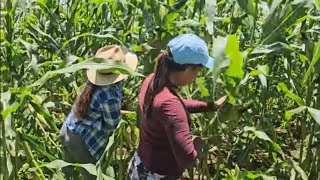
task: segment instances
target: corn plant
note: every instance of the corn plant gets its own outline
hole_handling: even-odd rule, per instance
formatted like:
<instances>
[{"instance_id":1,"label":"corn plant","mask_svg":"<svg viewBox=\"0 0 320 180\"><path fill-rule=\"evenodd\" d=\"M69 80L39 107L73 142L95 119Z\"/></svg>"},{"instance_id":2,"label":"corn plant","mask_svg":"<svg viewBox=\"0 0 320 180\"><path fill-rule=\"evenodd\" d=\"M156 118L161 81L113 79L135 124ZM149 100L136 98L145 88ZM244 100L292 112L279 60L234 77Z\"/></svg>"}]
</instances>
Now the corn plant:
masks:
<instances>
[{"instance_id":1,"label":"corn plant","mask_svg":"<svg viewBox=\"0 0 320 180\"><path fill-rule=\"evenodd\" d=\"M208 138L198 160L184 172L183 178L188 179L318 179L320 175L320 57L319 21L320 17L320 2L316 0L273 0L167 0L163 1L149 0L86 0L82 1L74 0L5 0L0 2L1 16L0 32L1 46L1 60L0 173L0 179L65 179L61 168L67 166L84 168L99 179L125 179L127 165L137 147L139 138L139 119L136 113L139 88L143 78L154 70L155 58L171 39L180 33L194 33L204 38L209 45L210 53L216 60L212 71L204 70L193 84L180 90L182 97L213 101L223 95L228 95L228 102L220 112L193 115L192 128L193 133ZM59 140L59 129L70 110L77 92L86 78L82 72L89 66L115 69L131 75L124 85L123 119L117 128L109 138L109 143L97 165L68 163L61 160L61 146ZM97 49L108 44L119 44L127 47L136 53L140 60L138 72L133 72L125 66L95 63L92 58ZM74 175L74 179L81 179L80 175Z\"/></svg>"}]
</instances>

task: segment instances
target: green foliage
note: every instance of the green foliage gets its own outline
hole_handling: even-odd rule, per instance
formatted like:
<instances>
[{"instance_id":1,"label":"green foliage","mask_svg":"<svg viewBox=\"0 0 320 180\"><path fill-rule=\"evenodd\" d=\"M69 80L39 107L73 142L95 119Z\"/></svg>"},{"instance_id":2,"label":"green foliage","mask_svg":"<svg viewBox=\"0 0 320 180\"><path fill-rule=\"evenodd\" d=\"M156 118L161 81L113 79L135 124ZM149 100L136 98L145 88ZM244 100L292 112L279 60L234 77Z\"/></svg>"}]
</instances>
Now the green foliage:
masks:
<instances>
[{"instance_id":1,"label":"green foliage","mask_svg":"<svg viewBox=\"0 0 320 180\"><path fill-rule=\"evenodd\" d=\"M124 179L127 166L138 144L139 134L138 120L136 115L137 95L143 77L153 71L154 60L172 37L182 33L194 33L204 38L215 61L212 72L204 70L194 84L184 88L180 93L183 97L212 101L223 95L228 95L228 102L220 112L193 115L192 130L194 134L207 137L208 141L198 161L183 174L189 179L316 179L320 177L319 151L320 133L320 41L319 14L320 4L318 0L235 0L169 0L165 1L147 0L90 0L86 1L70 0L31 0L21 1L5 0L0 2L0 69L1 73L0 160L0 179L65 179L60 167L71 166L85 169L100 179ZM72 164L61 160L61 146L59 140L59 129L70 110L79 88L86 80L83 70L91 66L108 71L127 73L130 77L125 81L124 88L125 97L122 121L110 137L103 156L95 166L91 164ZM106 44L117 44L125 46L139 56L138 72L134 72L124 65L111 63L104 64L93 58L95 51Z\"/></svg>"},{"instance_id":2,"label":"green foliage","mask_svg":"<svg viewBox=\"0 0 320 180\"><path fill-rule=\"evenodd\" d=\"M235 77L241 79L243 78L244 73L242 69L243 63L243 56L241 52L239 50L239 43L236 36L235 35L231 35L228 37L228 41L226 47L226 53L227 55L230 59L230 63L229 67L227 71L227 75L233 77Z\"/></svg>"}]
</instances>

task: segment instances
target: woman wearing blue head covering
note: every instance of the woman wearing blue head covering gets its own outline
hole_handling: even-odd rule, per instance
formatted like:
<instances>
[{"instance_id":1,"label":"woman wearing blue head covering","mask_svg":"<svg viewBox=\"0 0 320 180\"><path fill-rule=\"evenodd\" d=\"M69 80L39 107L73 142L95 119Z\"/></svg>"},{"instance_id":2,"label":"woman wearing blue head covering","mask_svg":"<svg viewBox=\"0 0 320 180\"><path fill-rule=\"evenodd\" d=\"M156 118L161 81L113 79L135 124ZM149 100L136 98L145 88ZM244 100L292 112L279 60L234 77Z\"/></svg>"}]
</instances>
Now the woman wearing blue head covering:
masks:
<instances>
[{"instance_id":1,"label":"woman wearing blue head covering","mask_svg":"<svg viewBox=\"0 0 320 180\"><path fill-rule=\"evenodd\" d=\"M177 87L187 85L193 82L200 70L204 67L211 68L213 65L213 59L209 55L207 45L202 39L195 35L191 34L183 34L171 40L168 45L168 51L164 52L159 55L155 72L147 77L142 84L139 95L140 138L138 149L131 161L128 168L129 179L178 179L182 174L186 167L193 163L199 154L201 138L192 136L190 129L190 113L213 111L218 110L224 103L225 97L219 100L215 103L210 103L199 101L182 99L177 93Z\"/></svg>"}]
</instances>

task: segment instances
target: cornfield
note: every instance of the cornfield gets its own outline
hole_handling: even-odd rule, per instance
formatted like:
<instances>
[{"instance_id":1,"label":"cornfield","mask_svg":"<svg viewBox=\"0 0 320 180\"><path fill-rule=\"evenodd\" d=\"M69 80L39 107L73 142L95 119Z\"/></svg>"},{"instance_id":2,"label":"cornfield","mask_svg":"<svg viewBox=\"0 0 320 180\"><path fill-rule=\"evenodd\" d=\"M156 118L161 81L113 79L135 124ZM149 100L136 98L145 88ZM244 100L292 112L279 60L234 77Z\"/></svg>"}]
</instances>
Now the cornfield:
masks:
<instances>
[{"instance_id":1,"label":"cornfield","mask_svg":"<svg viewBox=\"0 0 320 180\"><path fill-rule=\"evenodd\" d=\"M182 33L193 33L202 37L208 44L210 53L215 59L213 71L203 70L197 79L192 85L182 88L179 93L184 97L208 101L212 101L223 95L228 95L228 102L221 111L216 113L196 114L192 116L192 128L193 134L209 138L199 159L184 172L183 179L291 179L315 180L320 178L320 17L320 0L162 0L12 0L1 0L1 27L0 31L1 47L1 61L0 172L0 179L6 180L17 179L65 179L60 168L68 166L84 168L99 179L125 179L127 166L137 146L139 138L139 120L136 114L137 104L137 96L142 80L154 70L155 58L166 46L170 39ZM102 67L124 71L131 75L124 83L123 119L111 136L103 155L97 164L72 164L61 160L61 145L59 141L59 129L70 111L78 90L86 80L84 69L91 65L100 66L91 61L97 49L108 44L117 44L127 47L139 56L139 65L137 73L116 64ZM81 174L75 175L75 179L81 179Z\"/></svg>"}]
</instances>

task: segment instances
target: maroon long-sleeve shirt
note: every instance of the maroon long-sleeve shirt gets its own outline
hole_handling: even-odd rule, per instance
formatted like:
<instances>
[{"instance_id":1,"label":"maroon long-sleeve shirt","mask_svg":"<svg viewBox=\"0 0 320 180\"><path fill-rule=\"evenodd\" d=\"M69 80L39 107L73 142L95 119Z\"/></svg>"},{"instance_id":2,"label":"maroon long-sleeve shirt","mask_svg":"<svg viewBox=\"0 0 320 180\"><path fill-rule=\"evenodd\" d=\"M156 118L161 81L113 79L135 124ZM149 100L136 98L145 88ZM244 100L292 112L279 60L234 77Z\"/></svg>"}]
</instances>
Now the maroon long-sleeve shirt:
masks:
<instances>
[{"instance_id":1,"label":"maroon long-sleeve shirt","mask_svg":"<svg viewBox=\"0 0 320 180\"><path fill-rule=\"evenodd\" d=\"M140 141L138 149L138 154L147 170L163 175L169 175L177 178L181 176L185 168L195 160L198 154L194 146L190 130L190 113L193 113L207 111L208 107L206 102L191 100L185 100L181 99L170 91L169 87L165 87L154 99L152 106L152 112L149 119L146 119L146 115L143 111L143 106L146 92L149 84L153 78L153 74L151 74L144 81L140 90L139 99L140 135Z\"/></svg>"}]
</instances>

